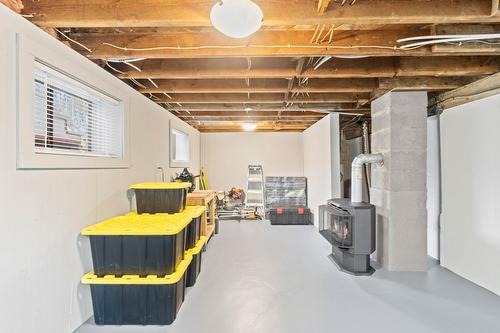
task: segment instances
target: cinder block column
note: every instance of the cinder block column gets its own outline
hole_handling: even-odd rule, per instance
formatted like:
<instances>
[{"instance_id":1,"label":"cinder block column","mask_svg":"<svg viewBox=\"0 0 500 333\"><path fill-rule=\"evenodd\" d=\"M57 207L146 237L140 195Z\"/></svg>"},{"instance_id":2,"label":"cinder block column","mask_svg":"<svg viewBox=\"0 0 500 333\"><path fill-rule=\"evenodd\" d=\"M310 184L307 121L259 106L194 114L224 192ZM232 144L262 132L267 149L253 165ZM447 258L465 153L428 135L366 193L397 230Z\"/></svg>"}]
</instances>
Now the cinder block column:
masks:
<instances>
[{"instance_id":1,"label":"cinder block column","mask_svg":"<svg viewBox=\"0 0 500 333\"><path fill-rule=\"evenodd\" d=\"M372 152L384 154L384 165L380 167L376 166L372 167L371 201L377 208L377 249L376 258L387 270L400 271L425 271L427 256L426 166L427 136L427 92L393 92L385 95L372 102L371 108L372 124Z\"/></svg>"}]
</instances>

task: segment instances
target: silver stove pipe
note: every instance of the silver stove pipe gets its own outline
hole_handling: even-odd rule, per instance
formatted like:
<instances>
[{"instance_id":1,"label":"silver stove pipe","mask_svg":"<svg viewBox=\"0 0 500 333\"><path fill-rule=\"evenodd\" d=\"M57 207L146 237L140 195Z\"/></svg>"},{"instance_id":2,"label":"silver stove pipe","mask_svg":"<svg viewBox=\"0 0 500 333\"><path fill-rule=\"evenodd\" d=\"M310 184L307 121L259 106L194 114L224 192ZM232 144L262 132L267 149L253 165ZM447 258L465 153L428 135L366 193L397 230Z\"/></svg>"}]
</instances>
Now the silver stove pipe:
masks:
<instances>
[{"instance_id":1,"label":"silver stove pipe","mask_svg":"<svg viewBox=\"0 0 500 333\"><path fill-rule=\"evenodd\" d=\"M363 170L364 164L375 164L373 163L382 164L383 162L383 154L360 154L353 160L351 170L351 202L358 203L363 201L362 196Z\"/></svg>"}]
</instances>

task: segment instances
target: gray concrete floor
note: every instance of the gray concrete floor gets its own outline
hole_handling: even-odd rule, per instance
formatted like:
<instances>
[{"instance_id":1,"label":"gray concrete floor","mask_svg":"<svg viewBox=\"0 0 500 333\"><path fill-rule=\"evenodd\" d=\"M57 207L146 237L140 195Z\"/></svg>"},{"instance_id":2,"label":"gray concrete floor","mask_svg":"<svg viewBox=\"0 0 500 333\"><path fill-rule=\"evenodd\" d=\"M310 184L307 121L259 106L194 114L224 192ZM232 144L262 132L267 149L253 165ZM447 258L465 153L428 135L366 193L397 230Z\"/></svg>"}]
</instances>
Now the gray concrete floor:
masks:
<instances>
[{"instance_id":1,"label":"gray concrete floor","mask_svg":"<svg viewBox=\"0 0 500 333\"><path fill-rule=\"evenodd\" d=\"M171 326L96 326L92 318L78 329L77 333L105 332L142 333L172 332L179 333L241 333L260 332L264 333L377 332L426 332L475 332L500 332L500 298L432 262L427 273L388 272L380 269L371 277L354 277L338 271L328 258L329 245L313 226L270 226L269 222L250 222L222 221L219 234L211 240L203 257L202 271L195 286L187 290L186 299L179 312L176 320Z\"/></svg>"}]
</instances>

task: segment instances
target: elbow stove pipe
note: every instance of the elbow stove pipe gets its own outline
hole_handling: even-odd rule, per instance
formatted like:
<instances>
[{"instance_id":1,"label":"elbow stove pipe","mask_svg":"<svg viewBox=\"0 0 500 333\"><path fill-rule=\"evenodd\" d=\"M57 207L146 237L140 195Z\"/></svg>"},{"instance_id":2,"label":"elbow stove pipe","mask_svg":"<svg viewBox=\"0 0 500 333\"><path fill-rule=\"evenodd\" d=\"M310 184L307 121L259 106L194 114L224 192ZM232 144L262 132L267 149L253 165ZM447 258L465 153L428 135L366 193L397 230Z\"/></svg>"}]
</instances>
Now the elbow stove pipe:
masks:
<instances>
[{"instance_id":1,"label":"elbow stove pipe","mask_svg":"<svg viewBox=\"0 0 500 333\"><path fill-rule=\"evenodd\" d=\"M351 170L351 202L356 203L362 202L362 190L363 168L364 164L377 164L381 165L383 162L383 154L361 154L353 159Z\"/></svg>"}]
</instances>

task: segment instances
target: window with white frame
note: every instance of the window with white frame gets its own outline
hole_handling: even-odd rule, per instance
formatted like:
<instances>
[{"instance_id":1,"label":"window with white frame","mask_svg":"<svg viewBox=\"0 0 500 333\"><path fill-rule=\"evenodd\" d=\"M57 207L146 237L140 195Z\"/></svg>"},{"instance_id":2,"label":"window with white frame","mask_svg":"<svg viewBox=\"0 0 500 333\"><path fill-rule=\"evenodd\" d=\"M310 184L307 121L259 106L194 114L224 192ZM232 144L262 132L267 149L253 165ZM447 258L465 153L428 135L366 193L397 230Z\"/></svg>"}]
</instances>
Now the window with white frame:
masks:
<instances>
[{"instance_id":1,"label":"window with white frame","mask_svg":"<svg viewBox=\"0 0 500 333\"><path fill-rule=\"evenodd\" d=\"M172 119L169 127L171 127L170 134L170 167L189 167L190 157L190 139L189 134L175 127Z\"/></svg>"},{"instance_id":2,"label":"window with white frame","mask_svg":"<svg viewBox=\"0 0 500 333\"><path fill-rule=\"evenodd\" d=\"M124 108L122 103L92 87L85 84L72 77L51 68L41 63L37 62L35 66L35 73L33 85L34 89L34 137L35 153L48 154L60 154L116 158L122 158L123 153Z\"/></svg>"}]
</instances>

